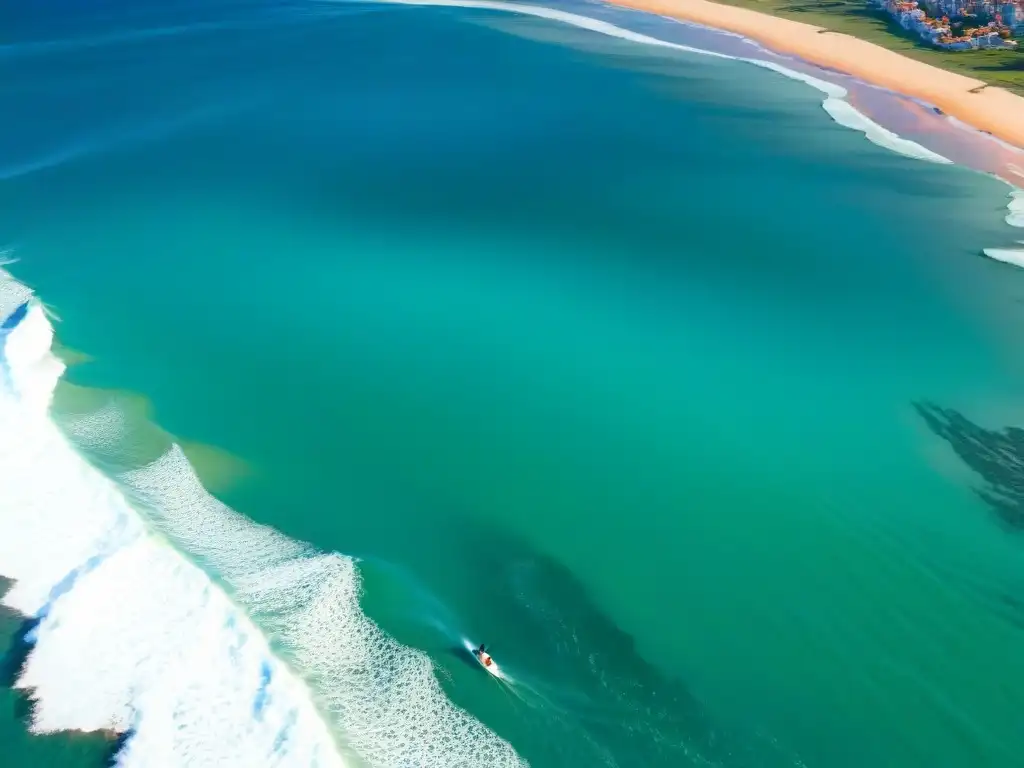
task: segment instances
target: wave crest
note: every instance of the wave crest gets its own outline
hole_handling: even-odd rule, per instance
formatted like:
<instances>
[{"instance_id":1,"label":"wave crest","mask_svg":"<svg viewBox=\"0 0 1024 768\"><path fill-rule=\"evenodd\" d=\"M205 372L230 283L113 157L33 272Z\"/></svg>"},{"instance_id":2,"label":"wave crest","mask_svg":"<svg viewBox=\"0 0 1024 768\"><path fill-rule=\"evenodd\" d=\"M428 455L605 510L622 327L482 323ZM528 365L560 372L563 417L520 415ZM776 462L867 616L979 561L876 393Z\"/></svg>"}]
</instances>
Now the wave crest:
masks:
<instances>
[{"instance_id":1,"label":"wave crest","mask_svg":"<svg viewBox=\"0 0 1024 768\"><path fill-rule=\"evenodd\" d=\"M870 119L847 101L848 91L841 86L770 61L731 55L668 41L629 30L607 22L578 14L543 6L500 0L380 0L385 3L399 5L456 7L491 10L539 17L640 44L717 58L739 61L773 71L786 77L806 84L824 94L823 109L838 124L861 133L871 142L896 153L915 159L942 164L952 164L951 160L911 140L899 136ZM702 26L691 22L680 22L690 26ZM320 0L335 3L347 0ZM753 40L755 46L763 48Z\"/></svg>"},{"instance_id":2,"label":"wave crest","mask_svg":"<svg viewBox=\"0 0 1024 768\"><path fill-rule=\"evenodd\" d=\"M54 332L43 310L26 289L0 269L0 464L5 480L0 502L0 573L16 582L2 601L31 620L30 651L15 685L33 698L32 731L104 730L127 735L115 761L122 766L340 766L356 763L384 766L523 766L512 747L446 698L428 657L389 638L359 610L359 572L352 558L322 552L248 520L208 494L177 444L148 466L109 479L79 456L46 413L63 366L49 351ZM75 438L98 446L117 439L124 429L118 413L107 406L75 421Z\"/></svg>"},{"instance_id":3,"label":"wave crest","mask_svg":"<svg viewBox=\"0 0 1024 768\"><path fill-rule=\"evenodd\" d=\"M436 678L429 658L392 640L363 614L358 605L359 579L354 560L336 553L326 554L292 540L269 527L256 525L209 495L177 445L156 462L123 478L144 499L147 507L158 511L157 528L225 579L238 603L284 648L295 669L314 682L321 704L344 734L345 742L373 765L468 766L510 766L523 764L510 746L448 700Z\"/></svg>"}]
</instances>

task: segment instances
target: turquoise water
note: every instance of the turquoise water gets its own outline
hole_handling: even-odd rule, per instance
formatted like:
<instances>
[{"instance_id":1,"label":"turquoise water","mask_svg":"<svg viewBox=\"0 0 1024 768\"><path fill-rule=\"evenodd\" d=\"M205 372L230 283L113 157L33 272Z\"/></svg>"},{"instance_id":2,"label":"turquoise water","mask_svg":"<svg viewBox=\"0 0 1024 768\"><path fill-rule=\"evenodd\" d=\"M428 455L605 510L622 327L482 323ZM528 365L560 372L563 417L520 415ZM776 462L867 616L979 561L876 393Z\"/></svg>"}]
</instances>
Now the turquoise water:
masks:
<instances>
[{"instance_id":1,"label":"turquoise water","mask_svg":"<svg viewBox=\"0 0 1024 768\"><path fill-rule=\"evenodd\" d=\"M1016 436L1001 431L1021 419L1020 274L979 254L1021 236L1006 224L1007 185L969 169L904 157L829 119L819 90L770 70L489 8L221 1L215 4L8 12L0 85L10 115L0 135L0 231L19 261L9 269L48 305L61 343L92 358L65 373L52 416L91 461L135 493L136 514L220 586L269 639L273 657L309 686L265 693L269 667L201 667L174 639L216 623L172 567L99 565L47 600L37 635L22 643L16 614L4 618L13 686L25 656L42 720L59 732L128 723L136 739L30 734L27 694L6 689L0 737L17 765L99 764L114 752L122 765L214 765L211 752L173 748L148 735L164 721L206 748L200 720L254 744L266 710L305 729L305 696L350 765L500 765L513 753L533 766L1013 766L1024 746L1024 617ZM111 391L145 397L153 420L178 440L218 447L240 470L218 485L216 461L193 462L223 503L292 540L357 559L357 583L346 566L275 593L286 543L223 520L178 474L119 475L140 462L142 419ZM557 6L661 39L748 56L757 50L729 37L595 5ZM28 505L63 481L42 448L13 498ZM486 641L511 680L489 680L463 648ZM332 608L360 584L360 609L385 635ZM3 537L46 558L50 542L32 539L9 519ZM235 685L257 687L250 724L230 706ZM139 672L159 658L195 696ZM284 728L272 744L314 743L316 731ZM259 758L279 765L313 764L296 750ZM203 647L234 646L235 617ZM127 698L88 698L123 676ZM99 391L88 409L70 384ZM68 510L70 528L93 518Z\"/></svg>"}]
</instances>

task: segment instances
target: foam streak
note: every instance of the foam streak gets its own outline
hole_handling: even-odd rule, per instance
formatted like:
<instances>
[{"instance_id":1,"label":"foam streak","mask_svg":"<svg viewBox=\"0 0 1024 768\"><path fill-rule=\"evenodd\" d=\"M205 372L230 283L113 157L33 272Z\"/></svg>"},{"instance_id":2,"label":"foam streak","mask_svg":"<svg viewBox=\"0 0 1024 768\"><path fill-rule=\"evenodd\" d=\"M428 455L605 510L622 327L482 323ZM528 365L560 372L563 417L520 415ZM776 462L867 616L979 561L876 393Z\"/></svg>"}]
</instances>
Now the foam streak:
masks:
<instances>
[{"instance_id":1,"label":"foam streak","mask_svg":"<svg viewBox=\"0 0 1024 768\"><path fill-rule=\"evenodd\" d=\"M54 332L39 302L0 269L0 477L0 573L16 582L3 603L35 621L31 651L15 684L34 699L31 729L37 733L71 730L129 733L116 764L130 768L178 766L310 766L338 768L351 763L379 766L523 766L511 746L453 704L443 695L429 658L390 639L359 610L359 572L351 558L322 552L254 523L209 496L177 445L153 464L115 479L107 478L81 458L47 414L53 389L64 368L49 351ZM118 439L121 421L91 418L83 422L93 442Z\"/></svg>"},{"instance_id":2,"label":"foam streak","mask_svg":"<svg viewBox=\"0 0 1024 768\"><path fill-rule=\"evenodd\" d=\"M845 101L848 92L843 87L772 62L759 59L732 56L663 40L636 32L602 21L585 16L542 6L490 0L382 0L390 4L472 8L487 9L533 16L563 23L632 42L706 56L735 60L761 67L806 84L826 95L822 105L826 112L839 124L862 133L869 141L899 154L915 159L950 165L950 160L911 140L900 137L876 123ZM328 2L347 2L347 0L324 0Z\"/></svg>"}]
</instances>

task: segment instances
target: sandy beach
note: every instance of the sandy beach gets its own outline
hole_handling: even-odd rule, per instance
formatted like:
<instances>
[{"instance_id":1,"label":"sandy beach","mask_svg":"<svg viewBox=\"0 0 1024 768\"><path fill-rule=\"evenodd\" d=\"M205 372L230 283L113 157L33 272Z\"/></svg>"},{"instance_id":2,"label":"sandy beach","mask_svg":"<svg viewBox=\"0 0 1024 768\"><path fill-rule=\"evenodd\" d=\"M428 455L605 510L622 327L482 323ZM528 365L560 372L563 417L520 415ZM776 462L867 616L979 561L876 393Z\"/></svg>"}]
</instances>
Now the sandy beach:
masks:
<instances>
[{"instance_id":1,"label":"sandy beach","mask_svg":"<svg viewBox=\"0 0 1024 768\"><path fill-rule=\"evenodd\" d=\"M866 81L927 102L969 125L989 133L1015 146L1024 148L1024 99L999 87L985 87L975 93L970 91L985 86L985 82L937 68L860 39L807 24L705 0L609 0L613 4L672 17L744 35L778 52L796 55L812 63L842 71Z\"/></svg>"}]
</instances>

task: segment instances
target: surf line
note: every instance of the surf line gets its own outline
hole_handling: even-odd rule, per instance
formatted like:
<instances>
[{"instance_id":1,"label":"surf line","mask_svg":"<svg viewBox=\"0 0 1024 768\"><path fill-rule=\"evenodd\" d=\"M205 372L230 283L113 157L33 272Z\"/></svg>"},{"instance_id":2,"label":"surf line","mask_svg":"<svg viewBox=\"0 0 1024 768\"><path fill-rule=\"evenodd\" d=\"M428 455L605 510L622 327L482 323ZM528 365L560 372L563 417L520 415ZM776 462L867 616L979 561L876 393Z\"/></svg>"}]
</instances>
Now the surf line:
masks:
<instances>
[{"instance_id":1,"label":"surf line","mask_svg":"<svg viewBox=\"0 0 1024 768\"><path fill-rule=\"evenodd\" d=\"M842 126L857 131L874 144L909 158L941 164L952 164L951 160L911 140L899 136L869 118L846 101L848 91L841 86L797 71L773 62L752 58L734 56L663 40L629 30L601 20L544 6L504 2L500 0L378 0L383 4L418 6L453 7L486 9L547 19L605 35L645 45L665 48L682 52L742 62L773 71L783 76L806 84L825 95L822 106L833 121ZM314 2L339 3L349 0L314 0Z\"/></svg>"},{"instance_id":2,"label":"surf line","mask_svg":"<svg viewBox=\"0 0 1024 768\"><path fill-rule=\"evenodd\" d=\"M37 621L30 649L14 686L32 693L32 732L105 731L127 734L116 759L120 766L177 765L202 768L224 764L343 767L351 760L372 765L413 764L429 768L457 763L508 768L526 765L511 746L445 697L429 657L390 638L360 611L360 579L354 560L338 553L325 553L242 516L208 494L178 446L145 467L111 479L88 464L49 417L49 401L65 366L52 354L53 329L39 301L0 268L0 449L5 486L0 499L0 572L15 581L3 604ZM117 420L100 423L90 415L75 430L98 442L121 439ZM67 658L87 658L89 663L67 668ZM388 675L366 675L366 669L387 669Z\"/></svg>"}]
</instances>

